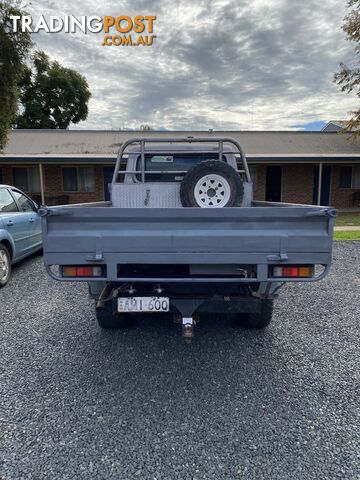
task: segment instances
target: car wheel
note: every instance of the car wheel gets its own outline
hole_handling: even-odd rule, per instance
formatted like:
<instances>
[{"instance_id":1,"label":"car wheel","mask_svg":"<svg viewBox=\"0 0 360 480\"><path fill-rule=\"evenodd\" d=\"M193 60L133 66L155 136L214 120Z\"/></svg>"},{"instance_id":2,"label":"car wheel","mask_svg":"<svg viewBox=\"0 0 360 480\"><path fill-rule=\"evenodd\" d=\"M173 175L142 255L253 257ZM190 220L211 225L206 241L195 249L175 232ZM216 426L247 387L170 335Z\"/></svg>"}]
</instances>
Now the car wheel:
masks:
<instances>
[{"instance_id":1,"label":"car wheel","mask_svg":"<svg viewBox=\"0 0 360 480\"><path fill-rule=\"evenodd\" d=\"M242 314L239 319L240 323L243 327L254 329L261 329L267 327L270 323L272 319L273 309L273 300L266 299L261 300L261 309L260 313L254 313Z\"/></svg>"},{"instance_id":2,"label":"car wheel","mask_svg":"<svg viewBox=\"0 0 360 480\"><path fill-rule=\"evenodd\" d=\"M184 207L217 208L241 206L243 198L244 192L243 184L239 175L234 168L222 161L216 160L209 160L200 163L189 170L182 181L180 188L180 194L181 202Z\"/></svg>"},{"instance_id":3,"label":"car wheel","mask_svg":"<svg viewBox=\"0 0 360 480\"><path fill-rule=\"evenodd\" d=\"M1 287L5 286L8 282L10 278L11 274L11 259L10 254L8 250L4 244L0 243L0 287Z\"/></svg>"},{"instance_id":4,"label":"car wheel","mask_svg":"<svg viewBox=\"0 0 360 480\"><path fill-rule=\"evenodd\" d=\"M104 303L104 308L97 308L95 309L97 321L99 326L104 329L116 329L125 327L129 325L129 316L125 314L114 313L112 301L108 301Z\"/></svg>"}]
</instances>

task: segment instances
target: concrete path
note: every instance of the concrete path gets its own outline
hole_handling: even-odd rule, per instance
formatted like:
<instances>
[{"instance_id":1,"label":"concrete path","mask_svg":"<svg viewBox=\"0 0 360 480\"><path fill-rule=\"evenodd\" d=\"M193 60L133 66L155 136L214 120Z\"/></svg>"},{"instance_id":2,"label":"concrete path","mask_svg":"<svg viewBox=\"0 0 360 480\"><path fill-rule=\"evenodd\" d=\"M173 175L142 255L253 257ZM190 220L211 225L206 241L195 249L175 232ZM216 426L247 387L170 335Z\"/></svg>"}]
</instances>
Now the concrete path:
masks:
<instances>
[{"instance_id":1,"label":"concrete path","mask_svg":"<svg viewBox=\"0 0 360 480\"><path fill-rule=\"evenodd\" d=\"M334 229L336 231L360 231L360 226L335 226Z\"/></svg>"}]
</instances>

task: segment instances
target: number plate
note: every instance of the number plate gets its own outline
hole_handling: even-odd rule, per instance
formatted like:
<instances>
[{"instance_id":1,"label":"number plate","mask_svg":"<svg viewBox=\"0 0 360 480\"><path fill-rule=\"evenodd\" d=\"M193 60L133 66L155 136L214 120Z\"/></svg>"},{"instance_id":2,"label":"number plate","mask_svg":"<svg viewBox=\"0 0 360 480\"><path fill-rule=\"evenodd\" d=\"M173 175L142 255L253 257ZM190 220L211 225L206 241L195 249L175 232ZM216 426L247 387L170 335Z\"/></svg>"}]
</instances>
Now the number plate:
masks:
<instances>
[{"instance_id":1,"label":"number plate","mask_svg":"<svg viewBox=\"0 0 360 480\"><path fill-rule=\"evenodd\" d=\"M118 312L169 312L169 297L118 297Z\"/></svg>"}]
</instances>

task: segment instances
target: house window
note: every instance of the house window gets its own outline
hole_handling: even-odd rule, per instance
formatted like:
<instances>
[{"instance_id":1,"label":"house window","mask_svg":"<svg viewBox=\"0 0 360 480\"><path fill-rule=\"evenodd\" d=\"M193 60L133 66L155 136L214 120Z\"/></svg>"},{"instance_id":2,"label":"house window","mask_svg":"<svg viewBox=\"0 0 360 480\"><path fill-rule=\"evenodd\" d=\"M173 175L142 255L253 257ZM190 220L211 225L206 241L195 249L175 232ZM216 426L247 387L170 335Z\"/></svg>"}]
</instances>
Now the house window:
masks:
<instances>
[{"instance_id":1,"label":"house window","mask_svg":"<svg viewBox=\"0 0 360 480\"><path fill-rule=\"evenodd\" d=\"M34 167L14 167L12 171L13 171L13 180L14 186L27 193L36 193L40 192L40 176L38 168Z\"/></svg>"},{"instance_id":2,"label":"house window","mask_svg":"<svg viewBox=\"0 0 360 480\"><path fill-rule=\"evenodd\" d=\"M255 166L249 166L249 170L251 179L253 183L253 191L255 192L257 189L257 167Z\"/></svg>"},{"instance_id":3,"label":"house window","mask_svg":"<svg viewBox=\"0 0 360 480\"><path fill-rule=\"evenodd\" d=\"M356 189L360 188L360 166L343 166L345 167L340 167L340 172L339 187L342 188L351 188Z\"/></svg>"},{"instance_id":4,"label":"house window","mask_svg":"<svg viewBox=\"0 0 360 480\"><path fill-rule=\"evenodd\" d=\"M355 166L353 167L352 168L352 188L357 189L359 189L360 187L360 166Z\"/></svg>"},{"instance_id":5,"label":"house window","mask_svg":"<svg viewBox=\"0 0 360 480\"><path fill-rule=\"evenodd\" d=\"M62 169L63 187L63 192L95 192L95 176L93 167L65 167Z\"/></svg>"}]
</instances>

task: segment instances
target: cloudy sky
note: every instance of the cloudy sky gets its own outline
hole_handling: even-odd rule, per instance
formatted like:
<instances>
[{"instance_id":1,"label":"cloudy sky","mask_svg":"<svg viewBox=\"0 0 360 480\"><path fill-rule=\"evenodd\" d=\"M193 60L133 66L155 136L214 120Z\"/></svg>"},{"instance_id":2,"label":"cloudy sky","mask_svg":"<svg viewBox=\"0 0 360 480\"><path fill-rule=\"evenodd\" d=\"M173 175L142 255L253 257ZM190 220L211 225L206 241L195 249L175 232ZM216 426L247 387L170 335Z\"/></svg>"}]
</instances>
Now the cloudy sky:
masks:
<instances>
[{"instance_id":1,"label":"cloudy sky","mask_svg":"<svg viewBox=\"0 0 360 480\"><path fill-rule=\"evenodd\" d=\"M50 34L42 32L32 35L37 48L42 49L65 66L74 68L87 77L92 94L88 119L73 128L137 128L142 124L149 124L154 128L177 129L269 129L309 128L315 122L346 118L348 111L355 108L356 98L341 93L331 81L340 61L351 63L354 59L353 46L347 42L340 27L346 11L345 0L307 0L301 3L290 0L132 0L125 1L66 0L33 0L27 8L35 21L41 15L113 15L157 15L153 33L157 36L155 45L148 47L102 47L103 34Z\"/></svg>"}]
</instances>

